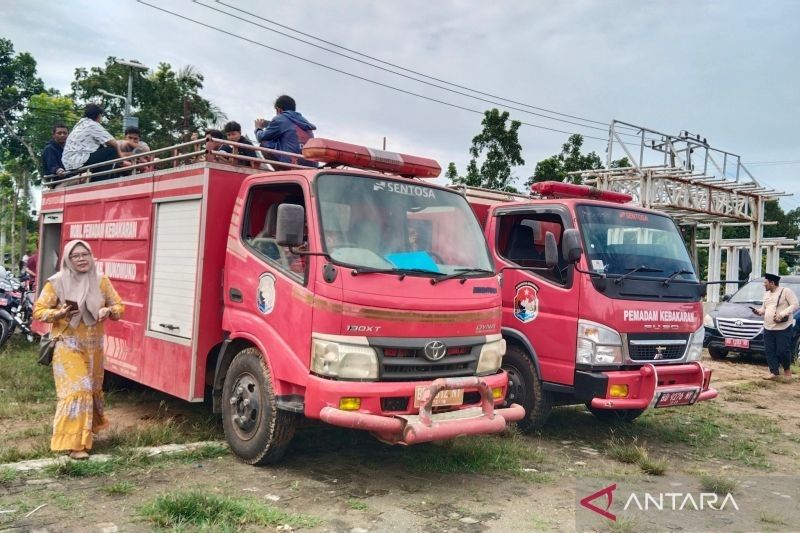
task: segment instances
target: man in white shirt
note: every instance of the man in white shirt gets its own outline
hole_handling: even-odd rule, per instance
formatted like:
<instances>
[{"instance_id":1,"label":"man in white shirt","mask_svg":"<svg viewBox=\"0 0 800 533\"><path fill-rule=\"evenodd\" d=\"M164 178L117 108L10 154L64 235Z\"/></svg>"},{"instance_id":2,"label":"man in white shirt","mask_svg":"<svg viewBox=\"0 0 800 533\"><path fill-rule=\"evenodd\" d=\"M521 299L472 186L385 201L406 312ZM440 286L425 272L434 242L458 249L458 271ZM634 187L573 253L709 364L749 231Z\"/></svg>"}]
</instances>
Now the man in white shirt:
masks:
<instances>
[{"instance_id":1,"label":"man in white shirt","mask_svg":"<svg viewBox=\"0 0 800 533\"><path fill-rule=\"evenodd\" d=\"M794 326L794 313L799 307L797 298L791 289L779 286L780 277L774 274L766 273L764 283L766 291L763 297L763 302L760 308L751 308L754 313L764 317L764 333L765 353L770 373L765 379L775 380L780 378L780 369L782 365L784 372L784 380L790 381L793 377L790 367L793 356L792 352L793 348L792 341Z\"/></svg>"},{"instance_id":2,"label":"man in white shirt","mask_svg":"<svg viewBox=\"0 0 800 533\"><path fill-rule=\"evenodd\" d=\"M85 109L84 116L75 126L70 133L66 141L62 157L62 161L66 170L75 170L81 167L112 160L122 157L116 139L99 123L105 111L98 104L88 104ZM95 174L114 168L114 165L94 167L90 170ZM106 175L93 177L92 181L100 181L104 179L108 179L113 176Z\"/></svg>"}]
</instances>

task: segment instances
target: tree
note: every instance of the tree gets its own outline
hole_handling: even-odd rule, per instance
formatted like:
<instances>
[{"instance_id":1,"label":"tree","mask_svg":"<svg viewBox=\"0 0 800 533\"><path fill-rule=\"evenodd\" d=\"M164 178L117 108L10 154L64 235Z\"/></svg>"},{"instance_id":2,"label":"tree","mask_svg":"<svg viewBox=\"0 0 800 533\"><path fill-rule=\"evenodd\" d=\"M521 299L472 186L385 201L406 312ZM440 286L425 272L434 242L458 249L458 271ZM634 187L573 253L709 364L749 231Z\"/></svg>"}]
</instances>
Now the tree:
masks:
<instances>
[{"instance_id":1,"label":"tree","mask_svg":"<svg viewBox=\"0 0 800 533\"><path fill-rule=\"evenodd\" d=\"M132 107L137 110L131 112L138 116L143 138L152 148L172 145L188 139L192 131L200 131L225 119L224 113L211 102L200 95L205 77L192 66L185 66L176 72L168 63L160 63L153 73L134 69ZM75 80L72 84L73 95L76 101L81 104L102 99L101 90L120 95L127 95L128 67L116 63L116 58L109 56L104 67L81 68L75 69ZM118 99L103 99L109 121L108 128L112 134L121 135L125 101Z\"/></svg>"},{"instance_id":2,"label":"tree","mask_svg":"<svg viewBox=\"0 0 800 533\"><path fill-rule=\"evenodd\" d=\"M544 181L568 181L574 183L581 183L581 176L569 176L570 172L589 170L596 170L604 168L601 158L593 151L587 154L580 153L584 141L583 136L574 133L562 147L561 152L537 163L534 174L525 184L530 187L533 183ZM630 162L627 157L611 161L610 168L616 168L631 167Z\"/></svg>"},{"instance_id":3,"label":"tree","mask_svg":"<svg viewBox=\"0 0 800 533\"><path fill-rule=\"evenodd\" d=\"M483 130L473 138L470 153L472 157L467 168L466 176L460 178L453 163L449 164L446 176L453 183L511 192L517 192L513 184L512 167L526 164L521 155L522 148L518 139L518 130L521 125L519 121L511 120L510 125L506 127L509 117L509 112L501 112L497 109L486 110L482 124ZM482 156L483 160L478 168L478 160Z\"/></svg>"}]
</instances>

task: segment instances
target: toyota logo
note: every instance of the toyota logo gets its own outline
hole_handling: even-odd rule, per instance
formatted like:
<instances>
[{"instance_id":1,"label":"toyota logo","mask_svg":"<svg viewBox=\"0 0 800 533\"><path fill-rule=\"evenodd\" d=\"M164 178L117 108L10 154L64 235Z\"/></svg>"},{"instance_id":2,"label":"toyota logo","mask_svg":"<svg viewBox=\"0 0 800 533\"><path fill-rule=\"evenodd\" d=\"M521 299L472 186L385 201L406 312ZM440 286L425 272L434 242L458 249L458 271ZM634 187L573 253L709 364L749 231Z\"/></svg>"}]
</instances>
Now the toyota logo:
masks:
<instances>
[{"instance_id":1,"label":"toyota logo","mask_svg":"<svg viewBox=\"0 0 800 533\"><path fill-rule=\"evenodd\" d=\"M736 320L734 323L734 324L736 327L740 327L744 324L742 320Z\"/></svg>"},{"instance_id":2,"label":"toyota logo","mask_svg":"<svg viewBox=\"0 0 800 533\"><path fill-rule=\"evenodd\" d=\"M443 342L439 341L431 341L426 344L424 348L424 354L425 358L431 361L438 361L444 358L447 352L447 346Z\"/></svg>"}]
</instances>

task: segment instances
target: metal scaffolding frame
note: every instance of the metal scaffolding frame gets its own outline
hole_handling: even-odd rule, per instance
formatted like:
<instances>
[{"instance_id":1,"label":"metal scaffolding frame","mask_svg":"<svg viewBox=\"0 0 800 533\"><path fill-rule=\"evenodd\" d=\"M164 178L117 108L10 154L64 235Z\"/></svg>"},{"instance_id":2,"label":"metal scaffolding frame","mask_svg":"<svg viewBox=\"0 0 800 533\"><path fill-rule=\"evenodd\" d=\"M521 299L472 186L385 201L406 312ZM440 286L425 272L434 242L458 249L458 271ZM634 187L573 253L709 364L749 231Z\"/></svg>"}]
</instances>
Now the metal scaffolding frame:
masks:
<instances>
[{"instance_id":1,"label":"metal scaffolding frame","mask_svg":"<svg viewBox=\"0 0 800 533\"><path fill-rule=\"evenodd\" d=\"M761 258L766 251L768 271L777 272L780 250L794 248L798 241L785 238L763 238L763 227L771 223L764 220L764 203L790 194L761 185L744 166L739 155L714 148L701 136L684 131L675 136L625 122L615 120L610 123L607 153L607 169L580 171L569 174L581 177L582 183L602 189L630 194L637 205L666 212L688 231L693 258L697 266L697 249L707 247L709 251L708 282L721 281L722 253L726 259L726 280L735 281L724 286L727 293L737 289L739 249L747 249L753 259L753 277L761 277ZM723 239L723 227L749 225L749 239ZM631 163L632 167L610 168L616 143ZM708 302L718 302L720 295L717 285L709 285L707 296ZM709 227L709 239L697 239L697 227Z\"/></svg>"}]
</instances>

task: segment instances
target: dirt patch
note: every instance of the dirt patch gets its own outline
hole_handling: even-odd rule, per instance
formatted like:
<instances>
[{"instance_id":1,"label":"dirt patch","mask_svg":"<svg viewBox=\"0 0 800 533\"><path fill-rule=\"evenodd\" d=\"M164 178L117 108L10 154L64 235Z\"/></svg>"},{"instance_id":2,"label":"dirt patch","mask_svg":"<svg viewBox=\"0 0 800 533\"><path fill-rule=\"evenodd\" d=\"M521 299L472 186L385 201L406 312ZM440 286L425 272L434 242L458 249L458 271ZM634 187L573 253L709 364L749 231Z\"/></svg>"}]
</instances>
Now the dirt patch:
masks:
<instances>
[{"instance_id":1,"label":"dirt patch","mask_svg":"<svg viewBox=\"0 0 800 533\"><path fill-rule=\"evenodd\" d=\"M43 474L0 481L0 510L17 509L14 513L0 514L0 528L47 528L52 531L100 530L111 522L122 531L146 531L152 528L138 510L158 494L194 489L232 498L247 497L288 512L321 520L315 531L493 531L576 530L576 496L589 495L591 486L611 480L621 488L639 486L668 491L680 486L702 491L702 476L712 475L741 489L740 508L730 525L742 530L791 530L798 522L797 513L800 485L793 481L800 470L800 411L796 409L800 384L762 383L763 361L706 361L714 370L713 384L720 389L720 397L707 405L649 412L631 425L608 428L581 408L559 408L542 431L531 436L507 435L484 447L485 454L514 452L517 462L501 461L495 471L486 462L472 474L452 467L476 457L458 454L459 448L449 444L404 448L384 446L365 434L312 425L299 430L284 462L265 468L249 467L228 456L189 462L178 460L154 466L117 471L101 476L81 479L53 477ZM168 417L192 419L202 407L165 399L125 402L122 397L114 399L108 415L121 431L163 422L165 409ZM639 446L651 460L665 461L664 476L647 475L639 464L614 460L610 444ZM638 514L599 527L620 531L659 526L651 516ZM768 488L770 502L787 502L783 507L769 508L746 494ZM703 523L697 514L678 518L678 525L691 530ZM44 503L48 504L30 516L24 516ZM620 512L622 503L615 499L613 508ZM717 522L703 526L718 529ZM263 530L252 525L244 530Z\"/></svg>"}]
</instances>

